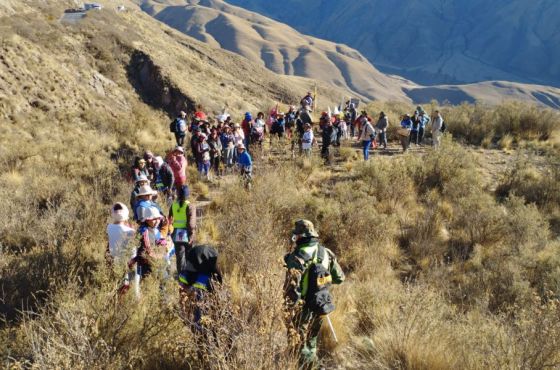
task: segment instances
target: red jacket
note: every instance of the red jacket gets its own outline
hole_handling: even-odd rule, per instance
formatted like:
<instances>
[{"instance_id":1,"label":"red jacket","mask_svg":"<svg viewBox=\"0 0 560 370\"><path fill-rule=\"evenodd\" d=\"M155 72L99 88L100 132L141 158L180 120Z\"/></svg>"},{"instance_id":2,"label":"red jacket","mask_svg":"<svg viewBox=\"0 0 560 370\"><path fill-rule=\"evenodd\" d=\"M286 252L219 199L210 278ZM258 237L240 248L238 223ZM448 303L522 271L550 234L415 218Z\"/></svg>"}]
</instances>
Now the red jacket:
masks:
<instances>
[{"instance_id":1,"label":"red jacket","mask_svg":"<svg viewBox=\"0 0 560 370\"><path fill-rule=\"evenodd\" d=\"M175 183L176 187L179 187L185 184L187 180L186 172L187 166L187 161L184 155L175 156L177 155L171 155L167 157L167 161L172 170L174 175Z\"/></svg>"},{"instance_id":2,"label":"red jacket","mask_svg":"<svg viewBox=\"0 0 560 370\"><path fill-rule=\"evenodd\" d=\"M249 137L251 130L252 122L244 119L241 124L241 127L243 131L246 138Z\"/></svg>"}]
</instances>

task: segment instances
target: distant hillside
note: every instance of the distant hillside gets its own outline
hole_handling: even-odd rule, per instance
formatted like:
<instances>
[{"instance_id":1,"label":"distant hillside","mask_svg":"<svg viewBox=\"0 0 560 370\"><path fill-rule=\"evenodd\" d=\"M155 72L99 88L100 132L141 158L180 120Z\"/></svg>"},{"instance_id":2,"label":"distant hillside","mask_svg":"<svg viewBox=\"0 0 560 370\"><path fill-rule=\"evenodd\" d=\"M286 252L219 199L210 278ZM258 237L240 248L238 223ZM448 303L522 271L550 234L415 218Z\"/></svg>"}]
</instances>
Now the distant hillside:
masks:
<instances>
[{"instance_id":1,"label":"distant hillside","mask_svg":"<svg viewBox=\"0 0 560 370\"><path fill-rule=\"evenodd\" d=\"M403 82L399 79L382 74L376 69L358 52L348 47L301 34L291 27L237 7L233 7L220 0L157 1L149 0L137 0L143 9L157 19L186 34L204 42L242 55L252 61L257 62L274 72L281 74L307 77L325 81L342 88L351 90L355 94L369 99L392 100L407 100L406 96L399 87Z\"/></svg>"},{"instance_id":2,"label":"distant hillside","mask_svg":"<svg viewBox=\"0 0 560 370\"><path fill-rule=\"evenodd\" d=\"M210 45L232 51L279 74L303 76L321 80L350 91L355 95L371 100L391 100L420 103L429 102L433 99L454 104L481 101L490 104L498 104L504 100L512 99L532 102L560 109L560 90L552 87L498 81L461 85L422 86L401 77L383 74L370 64L358 51L343 45L303 35L292 28L263 16L228 4L221 0L134 0L142 9L159 20L184 33ZM270 2L266 7L274 10L278 8L278 3ZM309 6L314 7L318 2L310 1ZM369 31L364 31L364 35L370 35ZM338 21L332 24L344 24Z\"/></svg>"},{"instance_id":3,"label":"distant hillside","mask_svg":"<svg viewBox=\"0 0 560 370\"><path fill-rule=\"evenodd\" d=\"M271 17L292 26L301 32L336 42L344 43L358 50L383 72L398 74L424 85L468 83L490 80L504 80L560 87L560 22L560 0L455 0L451 1L441 0L355 0L351 1L301 0L270 1L266 0L229 0L229 2Z\"/></svg>"}]
</instances>

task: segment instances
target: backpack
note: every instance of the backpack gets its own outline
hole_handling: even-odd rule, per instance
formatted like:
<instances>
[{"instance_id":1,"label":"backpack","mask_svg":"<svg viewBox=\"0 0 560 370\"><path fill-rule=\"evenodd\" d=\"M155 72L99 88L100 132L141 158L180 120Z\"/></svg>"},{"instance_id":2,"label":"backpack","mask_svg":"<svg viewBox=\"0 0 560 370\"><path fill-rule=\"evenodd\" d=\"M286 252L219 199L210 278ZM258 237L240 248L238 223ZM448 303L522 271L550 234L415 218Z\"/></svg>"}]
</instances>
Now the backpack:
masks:
<instances>
[{"instance_id":1,"label":"backpack","mask_svg":"<svg viewBox=\"0 0 560 370\"><path fill-rule=\"evenodd\" d=\"M177 118L171 122L169 127L170 131L170 132L174 133L178 132L177 128L179 119Z\"/></svg>"},{"instance_id":2,"label":"backpack","mask_svg":"<svg viewBox=\"0 0 560 370\"><path fill-rule=\"evenodd\" d=\"M305 307L307 308L317 315L327 315L335 310L335 307L332 296L329 290L332 284L332 277L330 272L322 263L327 257L327 251L323 246L319 246L316 257L307 268L307 274L308 286L305 298Z\"/></svg>"},{"instance_id":3,"label":"backpack","mask_svg":"<svg viewBox=\"0 0 560 370\"><path fill-rule=\"evenodd\" d=\"M443 133L445 133L446 129L445 121L443 121L441 126L440 131Z\"/></svg>"}]
</instances>

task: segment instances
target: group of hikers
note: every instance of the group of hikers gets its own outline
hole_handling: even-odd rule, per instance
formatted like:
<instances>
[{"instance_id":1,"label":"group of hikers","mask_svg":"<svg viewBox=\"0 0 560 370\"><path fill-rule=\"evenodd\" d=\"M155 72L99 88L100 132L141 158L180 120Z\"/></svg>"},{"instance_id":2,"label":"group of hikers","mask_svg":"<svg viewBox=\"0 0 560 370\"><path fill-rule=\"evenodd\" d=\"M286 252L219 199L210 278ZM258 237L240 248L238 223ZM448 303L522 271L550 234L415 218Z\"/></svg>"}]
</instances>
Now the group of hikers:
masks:
<instances>
[{"instance_id":1,"label":"group of hikers","mask_svg":"<svg viewBox=\"0 0 560 370\"><path fill-rule=\"evenodd\" d=\"M311 115L314 103L312 94L308 93L301 101L299 110L292 105L285 114L273 109L267 119L262 111L254 118L248 111L240 124L233 123L230 115L222 114L211 124L203 110L197 110L187 125L187 113L182 112L170 124L177 146L163 158L148 151L135 159L131 172L131 180L134 184L128 206L121 202L115 203L111 209L112 222L107 226L108 243L106 253L108 264L115 270L118 266L125 267L118 293L122 297L133 286L136 297L140 299L142 282L148 275L155 275L163 279L176 279L178 286L182 312L189 312L189 324L199 332L205 330L202 319L206 311L200 303L222 283L222 275L218 268L218 250L210 245L196 245L197 218L196 205L188 200L190 194L187 182L187 159L184 146L187 139L200 176L209 179L213 171L218 177L237 168L242 175L251 174L253 163L249 150L260 150L266 133L281 140L286 137L292 140L292 151L298 146L300 154L309 157L316 142ZM317 340L323 321L335 309L328 287L344 282L344 274L334 254L319 243L318 234L312 222L303 219L295 222L291 238L295 248L283 258L287 270L285 286L286 309L295 312L287 324L290 333L296 333L297 350L302 367L310 368L317 364ZM374 127L371 117L364 111L358 114L354 103L349 101L343 109L337 108L333 114L322 112L318 127L322 137L321 155L326 159L330 156L329 147L340 145L341 141L355 137L363 143L364 159L368 160L370 148L377 138L380 145L387 149L387 130L390 121L382 111ZM413 115L404 115L398 132L405 152L411 143L422 144L425 127L431 122L434 146L438 147L440 134L444 129L443 119L436 110L431 119L420 106ZM174 256L176 262L173 270L171 261Z\"/></svg>"}]
</instances>

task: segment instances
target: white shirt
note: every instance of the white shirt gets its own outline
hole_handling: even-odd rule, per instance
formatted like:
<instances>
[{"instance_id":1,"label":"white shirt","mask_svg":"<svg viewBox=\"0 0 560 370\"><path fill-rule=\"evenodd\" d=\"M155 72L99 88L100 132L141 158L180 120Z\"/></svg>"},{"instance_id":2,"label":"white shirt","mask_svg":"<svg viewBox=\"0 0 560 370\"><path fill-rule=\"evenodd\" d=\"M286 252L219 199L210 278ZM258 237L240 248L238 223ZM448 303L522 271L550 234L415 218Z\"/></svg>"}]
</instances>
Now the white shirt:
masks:
<instances>
[{"instance_id":1,"label":"white shirt","mask_svg":"<svg viewBox=\"0 0 560 370\"><path fill-rule=\"evenodd\" d=\"M311 149L314 139L314 135L312 130L309 130L305 131L302 137L302 149Z\"/></svg>"},{"instance_id":2,"label":"white shirt","mask_svg":"<svg viewBox=\"0 0 560 370\"><path fill-rule=\"evenodd\" d=\"M107 231L109 242L109 249L110 253L114 258L118 258L124 255L126 251L128 243L134 238L136 231L128 226L121 224L109 224L107 227Z\"/></svg>"}]
</instances>

